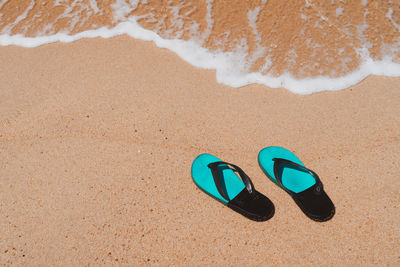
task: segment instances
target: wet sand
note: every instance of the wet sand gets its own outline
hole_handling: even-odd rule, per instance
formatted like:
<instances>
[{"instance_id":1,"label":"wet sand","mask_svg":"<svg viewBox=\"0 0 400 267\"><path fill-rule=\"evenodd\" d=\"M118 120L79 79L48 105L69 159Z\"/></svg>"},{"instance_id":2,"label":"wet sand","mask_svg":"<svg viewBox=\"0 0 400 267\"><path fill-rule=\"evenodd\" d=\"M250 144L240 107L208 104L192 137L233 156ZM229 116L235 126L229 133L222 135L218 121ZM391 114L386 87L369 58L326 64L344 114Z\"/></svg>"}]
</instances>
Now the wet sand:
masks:
<instances>
[{"instance_id":1,"label":"wet sand","mask_svg":"<svg viewBox=\"0 0 400 267\"><path fill-rule=\"evenodd\" d=\"M0 6L0 34L21 35L29 37L47 36L62 33L73 35L89 30L96 30L102 27L113 28L122 22L130 21L134 16L140 26L156 33L164 39L192 40L200 46L214 52L233 52L236 58L228 64L233 68L225 71L236 71L235 76L251 73L258 73L272 79L288 73L299 79L322 76L333 78L341 78L361 68L365 74L378 73L379 66L373 69L364 67L365 62L370 60L379 61L384 60L396 63L400 63L400 5L391 1L329 1L301 0L295 1L267 0L239 1L228 5L226 1L180 1L176 0L162 1L157 0L135 1L120 0L116 1L97 1L21 0L17 1L3 0ZM195 65L200 63L189 56L188 50L185 55ZM236 84L229 78L225 77L225 84ZM28 41L20 41L16 44L26 46ZM354 84L359 81L355 79L346 84ZM212 67L223 69L220 64ZM340 84L340 89L348 86Z\"/></svg>"},{"instance_id":2,"label":"wet sand","mask_svg":"<svg viewBox=\"0 0 400 267\"><path fill-rule=\"evenodd\" d=\"M233 88L216 83L214 71L200 70L184 62L171 52L149 43L122 36L106 40L101 39L83 40L68 44L56 43L35 48L0 47L0 263L6 265L96 265L101 264L144 265L271 265L320 265L333 266L400 265L400 228L400 78L371 77L346 90L302 96L293 94L284 89L271 89L261 85ZM224 160L241 166L252 179L257 189L272 200L276 208L275 217L264 223L253 222L225 207L199 190L192 181L190 171L192 161L199 153L211 153ZM307 218L288 195L267 179L257 164L258 151L270 145L283 146L295 152L307 166L319 174L336 207L336 216L327 223L317 223Z\"/></svg>"}]
</instances>

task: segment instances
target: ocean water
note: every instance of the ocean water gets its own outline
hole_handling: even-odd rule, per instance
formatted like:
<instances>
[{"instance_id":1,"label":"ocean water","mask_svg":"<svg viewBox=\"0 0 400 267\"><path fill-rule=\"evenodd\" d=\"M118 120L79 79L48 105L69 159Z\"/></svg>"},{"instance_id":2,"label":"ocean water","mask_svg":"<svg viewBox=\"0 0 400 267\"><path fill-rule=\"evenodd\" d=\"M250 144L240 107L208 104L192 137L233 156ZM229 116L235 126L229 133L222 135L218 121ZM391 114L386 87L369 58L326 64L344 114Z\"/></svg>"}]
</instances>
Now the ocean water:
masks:
<instances>
[{"instance_id":1,"label":"ocean water","mask_svg":"<svg viewBox=\"0 0 400 267\"><path fill-rule=\"evenodd\" d=\"M359 82L369 75L400 76L400 0L361 0L357 1L327 0L323 1L309 0L260 0L248 1L202 0L193 1L181 0L111 0L107 1L85 0L0 0L0 46L12 45L32 47L54 42L70 42L83 38L101 37L106 38L124 34L133 38L155 42L157 46L171 50L177 54L184 60L197 67L216 70L216 78L218 82L236 87L257 83L275 88L284 87L295 93L304 94L328 90L336 90L346 88Z\"/></svg>"}]
</instances>

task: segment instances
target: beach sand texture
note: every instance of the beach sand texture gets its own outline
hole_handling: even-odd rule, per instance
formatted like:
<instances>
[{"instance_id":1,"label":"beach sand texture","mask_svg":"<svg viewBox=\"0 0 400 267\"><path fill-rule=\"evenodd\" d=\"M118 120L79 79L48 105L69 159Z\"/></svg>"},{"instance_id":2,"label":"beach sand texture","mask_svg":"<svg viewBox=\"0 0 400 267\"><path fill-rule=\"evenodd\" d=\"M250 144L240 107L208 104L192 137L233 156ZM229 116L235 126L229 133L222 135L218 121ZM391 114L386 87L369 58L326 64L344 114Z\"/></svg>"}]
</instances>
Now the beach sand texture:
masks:
<instances>
[{"instance_id":1,"label":"beach sand texture","mask_svg":"<svg viewBox=\"0 0 400 267\"><path fill-rule=\"evenodd\" d=\"M400 240L399 220L400 173L400 101L399 78L371 77L354 87L341 91L299 96L282 89L269 89L259 84L235 89L216 83L213 71L200 70L184 63L171 52L157 48L152 44L123 37L106 40L84 40L69 44L53 44L30 49L14 47L0 48L1 64L0 192L1 202L0 233L1 263L5 265L90 265L118 263L129 265L151 264L168 265L304 265L312 264L333 265L398 265ZM190 176L191 161L200 153L208 152L242 167L251 177L257 189L268 196L276 206L276 216L264 223L253 222L232 211L197 189ZM314 223L301 212L289 196L267 179L257 164L257 151L268 145L278 145L291 149L302 158L305 164L318 172L337 209L335 217L327 223ZM134 49L138 53L125 53Z\"/></svg>"},{"instance_id":2,"label":"beach sand texture","mask_svg":"<svg viewBox=\"0 0 400 267\"><path fill-rule=\"evenodd\" d=\"M371 76L359 83L344 90L302 95L294 94L283 88L274 89L257 84L234 88L216 82L215 71L197 68L183 61L171 51L159 48L154 44L123 36L106 39L85 39L70 43L54 43L33 48L10 46L0 47L0 266L64 266L109 265L140 266L144 265L173 266L400 266L400 77ZM219 203L205 194L193 183L190 173L191 162L201 153L209 153L239 166L251 177L256 189L270 198L276 207L275 216L265 223L253 222ZM295 152L306 166L317 172L336 207L336 214L330 221L320 224L307 218L288 195L265 176L257 163L258 151L270 145L282 146Z\"/></svg>"}]
</instances>

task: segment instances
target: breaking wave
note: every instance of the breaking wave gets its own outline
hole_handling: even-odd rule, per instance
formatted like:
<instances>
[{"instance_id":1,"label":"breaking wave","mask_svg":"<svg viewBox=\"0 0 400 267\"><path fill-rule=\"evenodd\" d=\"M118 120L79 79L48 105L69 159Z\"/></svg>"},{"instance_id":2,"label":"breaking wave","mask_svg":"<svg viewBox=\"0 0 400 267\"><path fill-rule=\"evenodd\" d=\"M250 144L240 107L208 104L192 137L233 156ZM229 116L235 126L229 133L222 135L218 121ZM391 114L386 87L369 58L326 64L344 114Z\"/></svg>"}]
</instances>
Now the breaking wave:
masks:
<instances>
[{"instance_id":1,"label":"breaking wave","mask_svg":"<svg viewBox=\"0 0 400 267\"><path fill-rule=\"evenodd\" d=\"M126 34L134 38L152 41L160 47L170 49L191 64L201 68L215 69L218 82L237 87L255 83L263 84L270 87L284 87L295 93L307 94L320 91L343 89L355 84L370 75L400 76L400 4L392 1L370 1L364 0L357 2L297 0L293 1L270 0L248 1L215 1L211 0L185 1L118 0L110 1L80 0L24 0L18 1L0 0L0 45L15 45L27 47L33 47L57 41L68 42L83 38L101 37L106 38Z\"/></svg>"}]
</instances>

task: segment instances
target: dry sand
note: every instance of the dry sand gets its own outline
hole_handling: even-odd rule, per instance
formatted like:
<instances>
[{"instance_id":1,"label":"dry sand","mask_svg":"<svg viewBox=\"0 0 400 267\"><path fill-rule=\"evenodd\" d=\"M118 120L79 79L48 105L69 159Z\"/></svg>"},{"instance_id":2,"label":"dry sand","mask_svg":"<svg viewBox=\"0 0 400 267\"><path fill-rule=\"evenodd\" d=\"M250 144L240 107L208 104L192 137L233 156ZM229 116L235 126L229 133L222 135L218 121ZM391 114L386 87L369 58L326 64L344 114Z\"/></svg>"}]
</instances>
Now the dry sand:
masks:
<instances>
[{"instance_id":1,"label":"dry sand","mask_svg":"<svg viewBox=\"0 0 400 267\"><path fill-rule=\"evenodd\" d=\"M341 91L320 93L306 96L296 95L284 89L271 89L261 85L233 88L216 83L214 71L199 70L183 62L170 51L157 48L151 43L120 37L107 40L84 40L69 44L56 43L36 48L0 47L0 265L67 266L108 264L139 265L185 265L189 266L310 265L347 266L385 265L400 266L400 78L370 77L354 87ZM210 153L240 166L249 174L258 190L268 196L276 206L275 217L264 223L253 222L227 208L197 189L190 176L191 161L200 153ZM292 150L311 168L319 174L336 207L336 216L327 223L317 223L307 218L288 195L267 179L257 164L258 150L271 145L279 145Z\"/></svg>"}]
</instances>

